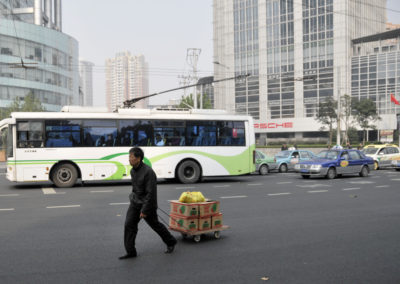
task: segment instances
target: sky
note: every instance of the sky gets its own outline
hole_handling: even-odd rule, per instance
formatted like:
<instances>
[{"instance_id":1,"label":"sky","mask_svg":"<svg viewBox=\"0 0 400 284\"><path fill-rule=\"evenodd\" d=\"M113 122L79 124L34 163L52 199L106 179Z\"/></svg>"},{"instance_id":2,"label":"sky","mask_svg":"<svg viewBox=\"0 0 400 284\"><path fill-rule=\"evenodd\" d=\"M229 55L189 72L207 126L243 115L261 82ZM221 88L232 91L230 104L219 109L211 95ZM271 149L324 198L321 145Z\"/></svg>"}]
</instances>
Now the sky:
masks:
<instances>
[{"instance_id":1,"label":"sky","mask_svg":"<svg viewBox=\"0 0 400 284\"><path fill-rule=\"evenodd\" d=\"M213 51L212 0L83 0L64 0L62 4L63 14L63 32L75 38L79 43L79 55L82 59L93 62L95 66L93 71L94 89L94 106L105 106L105 59L115 57L116 52L129 51L133 55L143 54L149 65L149 88L150 94L178 87L180 82L179 75L187 75L191 68L186 61L187 48L200 48L201 52L198 63L199 76L213 75ZM400 24L400 0L387 0L388 16L388 22ZM150 104L166 104L169 99L180 98L184 92L175 92L163 94L150 98Z\"/></svg>"}]
</instances>

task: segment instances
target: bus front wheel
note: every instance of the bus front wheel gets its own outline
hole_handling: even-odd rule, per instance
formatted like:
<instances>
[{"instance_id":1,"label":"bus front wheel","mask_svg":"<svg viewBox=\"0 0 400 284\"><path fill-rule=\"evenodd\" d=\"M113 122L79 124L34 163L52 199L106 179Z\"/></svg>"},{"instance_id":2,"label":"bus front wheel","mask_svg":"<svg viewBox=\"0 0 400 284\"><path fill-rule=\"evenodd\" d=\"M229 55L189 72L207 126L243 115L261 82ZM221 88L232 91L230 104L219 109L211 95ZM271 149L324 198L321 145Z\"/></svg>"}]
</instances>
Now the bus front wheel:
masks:
<instances>
[{"instance_id":1,"label":"bus front wheel","mask_svg":"<svg viewBox=\"0 0 400 284\"><path fill-rule=\"evenodd\" d=\"M63 188L72 187L76 182L78 175L76 168L71 164L65 163L63 164L57 165L53 172L52 173L52 180L54 184L58 187Z\"/></svg>"},{"instance_id":2,"label":"bus front wheel","mask_svg":"<svg viewBox=\"0 0 400 284\"><path fill-rule=\"evenodd\" d=\"M177 173L177 177L181 183L186 183L184 184L191 183L195 183L199 181L200 177L200 166L195 162L191 160L188 160L183 162L178 166Z\"/></svg>"}]
</instances>

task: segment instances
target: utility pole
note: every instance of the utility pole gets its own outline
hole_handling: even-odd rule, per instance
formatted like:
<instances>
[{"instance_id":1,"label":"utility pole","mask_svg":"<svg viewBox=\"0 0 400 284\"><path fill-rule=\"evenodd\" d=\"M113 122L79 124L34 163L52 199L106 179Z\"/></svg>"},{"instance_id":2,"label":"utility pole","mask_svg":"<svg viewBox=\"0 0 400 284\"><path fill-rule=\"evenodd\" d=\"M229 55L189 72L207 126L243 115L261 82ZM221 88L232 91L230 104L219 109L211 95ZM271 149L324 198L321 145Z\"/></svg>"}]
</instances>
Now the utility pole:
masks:
<instances>
[{"instance_id":1,"label":"utility pole","mask_svg":"<svg viewBox=\"0 0 400 284\"><path fill-rule=\"evenodd\" d=\"M341 97L340 90L341 84L340 86L341 79L340 75L341 75L340 71L340 67L338 67L338 75L337 73L338 79L337 90L338 94L337 105L337 143L335 144L340 145L341 145L341 132L340 128L341 112Z\"/></svg>"},{"instance_id":2,"label":"utility pole","mask_svg":"<svg viewBox=\"0 0 400 284\"><path fill-rule=\"evenodd\" d=\"M187 54L186 59L188 64L192 67L193 71L193 78L195 81L196 84L198 79L197 72L197 65L198 61L201 51L201 49L197 48L188 48L187 50ZM197 94L196 85L194 88L193 97L194 95L193 101L194 99L194 109L197 109L197 104L198 106L197 99Z\"/></svg>"}]
</instances>

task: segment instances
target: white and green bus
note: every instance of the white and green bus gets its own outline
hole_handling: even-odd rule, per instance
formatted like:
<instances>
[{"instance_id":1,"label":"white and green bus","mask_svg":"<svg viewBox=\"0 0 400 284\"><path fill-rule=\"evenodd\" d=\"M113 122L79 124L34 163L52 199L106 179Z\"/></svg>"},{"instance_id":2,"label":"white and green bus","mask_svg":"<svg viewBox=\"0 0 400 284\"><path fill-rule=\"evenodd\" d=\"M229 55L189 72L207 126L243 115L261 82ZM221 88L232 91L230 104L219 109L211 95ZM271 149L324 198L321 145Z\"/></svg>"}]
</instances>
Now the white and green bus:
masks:
<instances>
[{"instance_id":1,"label":"white and green bus","mask_svg":"<svg viewBox=\"0 0 400 284\"><path fill-rule=\"evenodd\" d=\"M145 163L151 165L159 178L176 179L183 183L195 183L203 177L216 176L231 176L248 174L255 170L254 160L255 138L252 117L243 115L231 115L223 111L211 110L202 110L120 109L116 112L112 113L94 108L64 107L61 112L13 112L10 118L0 121L1 141L6 145L7 177L10 181L21 182L51 181L58 187L72 187L78 180L82 182L104 180L119 180L130 179L130 168L128 154L130 147L141 146L145 154Z\"/></svg>"}]
</instances>

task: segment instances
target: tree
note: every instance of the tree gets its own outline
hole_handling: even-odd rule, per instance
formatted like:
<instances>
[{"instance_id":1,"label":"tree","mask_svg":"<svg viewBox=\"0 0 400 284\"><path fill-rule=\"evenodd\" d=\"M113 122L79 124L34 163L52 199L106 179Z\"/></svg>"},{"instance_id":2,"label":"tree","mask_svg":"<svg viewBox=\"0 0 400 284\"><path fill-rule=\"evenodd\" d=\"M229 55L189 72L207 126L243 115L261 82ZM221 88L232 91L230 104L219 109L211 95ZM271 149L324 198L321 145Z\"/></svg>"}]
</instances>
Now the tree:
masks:
<instances>
[{"instance_id":1,"label":"tree","mask_svg":"<svg viewBox=\"0 0 400 284\"><path fill-rule=\"evenodd\" d=\"M337 124L337 103L333 98L329 97L327 100L319 104L319 107L318 112L316 118L320 123L329 128L329 145L333 144L332 143L333 131L333 127L336 122Z\"/></svg>"},{"instance_id":2,"label":"tree","mask_svg":"<svg viewBox=\"0 0 400 284\"><path fill-rule=\"evenodd\" d=\"M343 144L347 144L345 143L350 139L349 135L349 131L352 126L352 120L353 122L352 115L352 99L349 95L345 94L341 99L341 111L340 115L345 127L345 134L343 138Z\"/></svg>"},{"instance_id":3,"label":"tree","mask_svg":"<svg viewBox=\"0 0 400 284\"><path fill-rule=\"evenodd\" d=\"M354 100L352 106L353 104L353 115L355 118L361 129L363 129L363 144L365 144L366 138L367 129L376 129L376 125L370 123L381 119L377 111L376 103L370 99L364 99L359 101L358 100Z\"/></svg>"},{"instance_id":4,"label":"tree","mask_svg":"<svg viewBox=\"0 0 400 284\"><path fill-rule=\"evenodd\" d=\"M36 112L45 111L45 109L42 105L39 99L35 97L34 93L31 90L22 100L20 97L16 97L10 105L4 109L1 110L1 119L3 119L9 117L12 112Z\"/></svg>"},{"instance_id":5,"label":"tree","mask_svg":"<svg viewBox=\"0 0 400 284\"><path fill-rule=\"evenodd\" d=\"M182 96L180 104L177 106L180 108L188 108L188 107L192 108L194 107L194 103L193 96L194 95L190 94L186 97ZM203 109L211 109L212 107L211 101L210 100L207 94L203 94ZM200 103L200 94L197 94L198 107L200 106L199 101Z\"/></svg>"}]
</instances>

